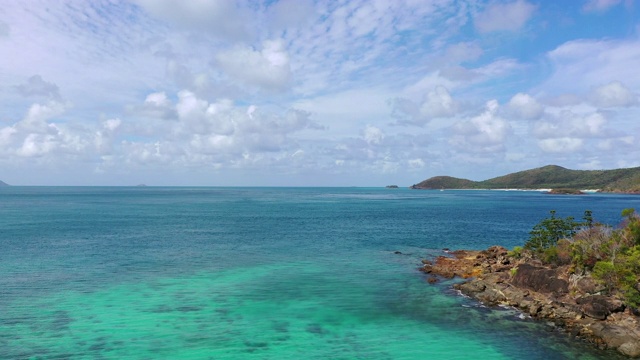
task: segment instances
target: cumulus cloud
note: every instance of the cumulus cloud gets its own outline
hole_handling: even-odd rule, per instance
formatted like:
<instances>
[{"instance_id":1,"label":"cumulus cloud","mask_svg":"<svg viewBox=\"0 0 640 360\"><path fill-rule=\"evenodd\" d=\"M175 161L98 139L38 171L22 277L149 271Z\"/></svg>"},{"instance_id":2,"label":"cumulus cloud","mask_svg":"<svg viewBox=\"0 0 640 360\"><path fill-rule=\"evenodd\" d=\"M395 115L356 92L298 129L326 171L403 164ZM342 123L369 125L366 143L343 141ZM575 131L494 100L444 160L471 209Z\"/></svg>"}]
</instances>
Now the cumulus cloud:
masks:
<instances>
[{"instance_id":1,"label":"cumulus cloud","mask_svg":"<svg viewBox=\"0 0 640 360\"><path fill-rule=\"evenodd\" d=\"M598 112L585 114L577 114L569 110L563 110L557 115L549 117L534 124L533 133L537 138L544 139L567 137L585 138L600 137L605 136L607 120L603 113Z\"/></svg>"},{"instance_id":2,"label":"cumulus cloud","mask_svg":"<svg viewBox=\"0 0 640 360\"><path fill-rule=\"evenodd\" d=\"M175 119L177 115L175 108L171 100L167 97L165 92L157 92L148 94L142 105L129 106L126 108L129 113L139 116L162 119Z\"/></svg>"},{"instance_id":3,"label":"cumulus cloud","mask_svg":"<svg viewBox=\"0 0 640 360\"><path fill-rule=\"evenodd\" d=\"M85 156L87 147L91 145L91 134L82 128L76 128L57 119L69 108L65 104L53 101L43 104L32 104L23 118L15 123L0 129L0 143L4 146L0 147L0 154L5 157L32 158L53 159L57 162Z\"/></svg>"},{"instance_id":4,"label":"cumulus cloud","mask_svg":"<svg viewBox=\"0 0 640 360\"><path fill-rule=\"evenodd\" d=\"M221 69L230 76L243 82L249 85L257 86L264 89L280 91L286 89L291 80L290 60L283 40L277 39L262 42L262 49L259 51L247 46L237 46L232 49L220 53L216 56L216 60Z\"/></svg>"},{"instance_id":5,"label":"cumulus cloud","mask_svg":"<svg viewBox=\"0 0 640 360\"><path fill-rule=\"evenodd\" d=\"M454 116L459 110L459 104L453 98L445 86L437 86L425 94L424 100L421 104L417 104L410 100L402 98L396 98L391 101L392 111L392 115L402 124L423 125L436 118L448 118Z\"/></svg>"},{"instance_id":6,"label":"cumulus cloud","mask_svg":"<svg viewBox=\"0 0 640 360\"><path fill-rule=\"evenodd\" d=\"M51 101L45 104L40 104L38 103L31 105L26 115L21 121L16 124L16 126L25 131L40 133L47 133L51 128L48 121L57 116L62 114L67 110L67 106L63 103L55 101Z\"/></svg>"},{"instance_id":7,"label":"cumulus cloud","mask_svg":"<svg viewBox=\"0 0 640 360\"><path fill-rule=\"evenodd\" d=\"M185 154L181 155L184 161L193 162L215 159L228 165L247 157L257 160L260 153L287 151L294 147L300 151L294 140L289 137L294 133L306 129L320 129L318 125L311 120L311 113L297 109L290 109L282 114L265 113L255 106L244 107L236 106L230 99L221 99L211 102L200 98L192 92L184 90L178 93L178 101L175 106L177 117L172 129L164 135L160 142L163 148L175 148L184 147ZM148 154L152 154L147 146L141 147L132 143L130 148Z\"/></svg>"},{"instance_id":8,"label":"cumulus cloud","mask_svg":"<svg viewBox=\"0 0 640 360\"><path fill-rule=\"evenodd\" d=\"M598 107L602 107L606 108L611 107L626 107L633 106L638 104L638 96L632 92L632 91L619 81L614 81L602 86L597 87L592 89L588 96L591 103Z\"/></svg>"},{"instance_id":9,"label":"cumulus cloud","mask_svg":"<svg viewBox=\"0 0 640 360\"><path fill-rule=\"evenodd\" d=\"M262 111L258 106L237 106L229 99L220 99L210 102L188 91L182 91L177 94L178 100L174 103L162 92L148 94L143 104L135 109L161 109L175 114L153 135L135 124L142 120L131 121L115 118L100 121L92 125L83 125L76 122L66 122L63 116L68 109L64 104L51 101L44 104L32 104L23 119L9 126L0 127L0 155L4 158L38 158L47 161L55 158L57 165L66 160L89 159L101 159L93 164L98 172L118 171L128 167L187 166L209 166L217 168L265 166L281 159L300 161L304 159L304 151L293 137L294 133L307 129L313 130L322 128L313 121L309 112L292 108L280 114Z\"/></svg>"},{"instance_id":10,"label":"cumulus cloud","mask_svg":"<svg viewBox=\"0 0 640 360\"><path fill-rule=\"evenodd\" d=\"M569 110L564 110L557 114L546 118L534 124L532 130L533 134L538 140L538 145L543 151L556 153L563 152L574 152L582 148L586 140L593 139L604 139L613 136L612 132L607 127L608 121L604 114L599 112L580 114L575 113Z\"/></svg>"},{"instance_id":11,"label":"cumulus cloud","mask_svg":"<svg viewBox=\"0 0 640 360\"><path fill-rule=\"evenodd\" d=\"M58 86L53 83L45 81L40 75L34 75L29 78L25 84L15 86L19 94L26 97L32 97L39 96L48 97L55 100L60 100L61 98Z\"/></svg>"},{"instance_id":12,"label":"cumulus cloud","mask_svg":"<svg viewBox=\"0 0 640 360\"><path fill-rule=\"evenodd\" d=\"M508 109L514 114L518 117L523 119L530 120L537 119L541 117L543 113L544 109L543 107L536 99L529 95L524 93L518 93L511 98L508 104Z\"/></svg>"},{"instance_id":13,"label":"cumulus cloud","mask_svg":"<svg viewBox=\"0 0 640 360\"><path fill-rule=\"evenodd\" d=\"M436 88L428 92L425 100L420 109L420 114L427 118L450 117L456 113L457 109L457 104L452 97L447 89L443 86L437 86Z\"/></svg>"},{"instance_id":14,"label":"cumulus cloud","mask_svg":"<svg viewBox=\"0 0 640 360\"><path fill-rule=\"evenodd\" d=\"M103 122L101 128L97 129L95 133L95 146L99 154L103 155L107 155L112 154L113 150L114 140L118 130L123 122L119 119L115 118L116 119L109 119Z\"/></svg>"},{"instance_id":15,"label":"cumulus cloud","mask_svg":"<svg viewBox=\"0 0 640 360\"><path fill-rule=\"evenodd\" d=\"M476 29L481 33L485 33L497 31L516 31L523 27L532 16L536 9L536 6L524 0L517 0L517 1L506 3L499 3L495 2L486 7L484 10L476 15L474 21Z\"/></svg>"},{"instance_id":16,"label":"cumulus cloud","mask_svg":"<svg viewBox=\"0 0 640 360\"><path fill-rule=\"evenodd\" d=\"M369 125L365 128L364 133L364 137L365 141L369 144L373 144L377 145L381 143L384 139L384 133L379 128Z\"/></svg>"},{"instance_id":17,"label":"cumulus cloud","mask_svg":"<svg viewBox=\"0 0 640 360\"><path fill-rule=\"evenodd\" d=\"M186 126L180 129L182 133L188 134L207 134L214 133L220 135L231 135L235 130L234 117L231 113L234 111L233 102L228 99L221 99L212 104L207 101L199 98L194 93L184 90L178 93L179 102L176 105L176 110L180 122Z\"/></svg>"},{"instance_id":18,"label":"cumulus cloud","mask_svg":"<svg viewBox=\"0 0 640 360\"><path fill-rule=\"evenodd\" d=\"M484 112L468 120L459 121L452 127L453 135L449 143L459 149L472 152L494 152L503 150L507 135L511 133L511 127L508 122L498 116L499 103L495 100L491 100L486 103Z\"/></svg>"}]
</instances>

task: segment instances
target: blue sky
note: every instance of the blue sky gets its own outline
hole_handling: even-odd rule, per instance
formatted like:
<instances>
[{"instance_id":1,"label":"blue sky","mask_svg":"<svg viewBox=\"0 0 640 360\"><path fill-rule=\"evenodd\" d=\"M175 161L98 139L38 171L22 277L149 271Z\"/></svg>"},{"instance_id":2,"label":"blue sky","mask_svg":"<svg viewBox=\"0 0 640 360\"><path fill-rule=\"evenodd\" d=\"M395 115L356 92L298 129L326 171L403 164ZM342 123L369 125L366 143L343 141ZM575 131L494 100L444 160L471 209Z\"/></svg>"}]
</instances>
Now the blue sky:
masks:
<instances>
[{"instance_id":1,"label":"blue sky","mask_svg":"<svg viewBox=\"0 0 640 360\"><path fill-rule=\"evenodd\" d=\"M640 1L625 0L545 1L475 1L441 0L315 1L311 0L245 1L102 0L86 1L9 0L0 10L0 180L17 185L107 185L306 186L407 186L438 174L480 180L553 163L573 169L605 169L640 166L640 70Z\"/></svg>"}]
</instances>

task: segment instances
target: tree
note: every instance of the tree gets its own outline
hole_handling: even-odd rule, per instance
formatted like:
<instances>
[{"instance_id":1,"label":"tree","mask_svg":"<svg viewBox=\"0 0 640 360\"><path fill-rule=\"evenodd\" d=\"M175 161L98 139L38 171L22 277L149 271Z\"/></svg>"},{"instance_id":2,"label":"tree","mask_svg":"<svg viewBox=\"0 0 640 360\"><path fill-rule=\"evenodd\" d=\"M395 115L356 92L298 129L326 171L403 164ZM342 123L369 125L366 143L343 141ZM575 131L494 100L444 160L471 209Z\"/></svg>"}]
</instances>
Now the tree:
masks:
<instances>
[{"instance_id":1,"label":"tree","mask_svg":"<svg viewBox=\"0 0 640 360\"><path fill-rule=\"evenodd\" d=\"M535 225L530 233L530 238L525 244L525 248L537 253L541 253L557 244L558 240L572 237L576 233L576 229L580 224L575 222L573 217L560 218L556 216L556 210L550 210L551 218L546 218Z\"/></svg>"}]
</instances>

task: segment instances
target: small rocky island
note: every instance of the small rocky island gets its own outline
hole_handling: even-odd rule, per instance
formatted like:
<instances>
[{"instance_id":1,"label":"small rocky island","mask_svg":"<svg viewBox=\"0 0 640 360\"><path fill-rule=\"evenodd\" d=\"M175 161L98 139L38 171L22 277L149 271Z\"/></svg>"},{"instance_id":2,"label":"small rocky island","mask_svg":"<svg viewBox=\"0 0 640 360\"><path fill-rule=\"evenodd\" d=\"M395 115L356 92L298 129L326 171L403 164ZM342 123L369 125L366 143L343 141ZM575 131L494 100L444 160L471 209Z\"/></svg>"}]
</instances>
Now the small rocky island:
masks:
<instances>
[{"instance_id":1,"label":"small rocky island","mask_svg":"<svg viewBox=\"0 0 640 360\"><path fill-rule=\"evenodd\" d=\"M504 305L516 308L535 319L547 321L564 330L571 336L587 341L602 349L615 349L622 354L631 357L640 357L640 217L629 209L622 213L627 217L623 228L614 230L601 224L581 223L582 227L579 231L574 227L565 226L566 232L553 234L545 239L545 231L573 223L573 218L559 219L552 211L552 218L544 220L531 231L532 237L523 248L517 247L510 251L500 246L494 246L482 251L460 250L444 253L434 259L425 259L420 270L428 275L427 280L432 284L442 278L460 277L467 280L452 286L464 294L489 306ZM586 218L590 221L590 212L585 212ZM550 240L545 246L541 240Z\"/></svg>"},{"instance_id":2,"label":"small rocky island","mask_svg":"<svg viewBox=\"0 0 640 360\"><path fill-rule=\"evenodd\" d=\"M397 189L399 188L398 185L387 185L386 188L393 189Z\"/></svg>"},{"instance_id":3,"label":"small rocky island","mask_svg":"<svg viewBox=\"0 0 640 360\"><path fill-rule=\"evenodd\" d=\"M559 189L552 189L548 192L549 194L566 195L582 195L586 194L582 191L575 189L557 188Z\"/></svg>"}]
</instances>

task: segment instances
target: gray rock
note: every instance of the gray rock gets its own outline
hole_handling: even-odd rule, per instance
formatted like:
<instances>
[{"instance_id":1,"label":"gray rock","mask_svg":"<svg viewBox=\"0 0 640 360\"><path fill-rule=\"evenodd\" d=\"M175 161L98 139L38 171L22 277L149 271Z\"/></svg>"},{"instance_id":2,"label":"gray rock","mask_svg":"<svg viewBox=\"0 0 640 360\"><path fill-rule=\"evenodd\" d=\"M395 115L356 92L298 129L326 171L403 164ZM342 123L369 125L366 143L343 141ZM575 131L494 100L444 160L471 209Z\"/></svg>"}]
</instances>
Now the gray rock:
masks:
<instances>
[{"instance_id":1,"label":"gray rock","mask_svg":"<svg viewBox=\"0 0 640 360\"><path fill-rule=\"evenodd\" d=\"M617 350L621 353L627 356L632 357L640 357L640 342L636 341L628 341L618 347Z\"/></svg>"}]
</instances>

